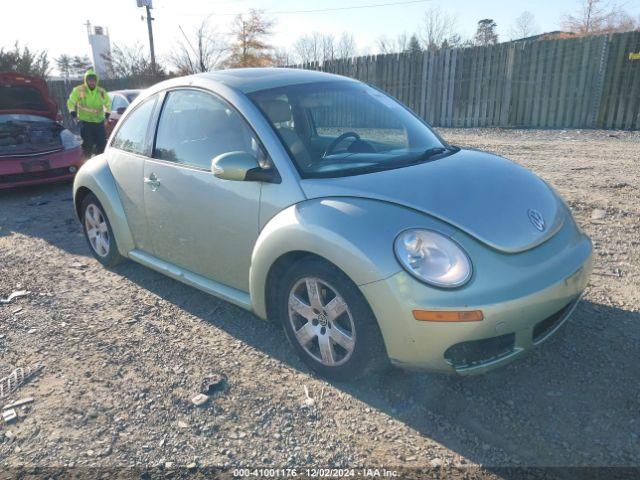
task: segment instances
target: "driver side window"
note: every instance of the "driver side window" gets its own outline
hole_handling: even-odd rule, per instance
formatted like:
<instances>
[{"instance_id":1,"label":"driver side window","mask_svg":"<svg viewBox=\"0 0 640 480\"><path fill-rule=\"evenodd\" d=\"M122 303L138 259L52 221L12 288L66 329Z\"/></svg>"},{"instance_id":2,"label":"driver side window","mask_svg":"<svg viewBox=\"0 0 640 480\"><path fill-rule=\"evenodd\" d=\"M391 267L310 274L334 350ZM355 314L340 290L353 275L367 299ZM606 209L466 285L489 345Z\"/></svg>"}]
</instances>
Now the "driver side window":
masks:
<instances>
[{"instance_id":1,"label":"driver side window","mask_svg":"<svg viewBox=\"0 0 640 480\"><path fill-rule=\"evenodd\" d=\"M244 151L260 158L260 146L254 134L237 112L223 100L210 94L196 90L176 90L168 93L160 116L153 158L177 163L205 170L210 170L212 159L221 154L234 151Z\"/></svg>"}]
</instances>

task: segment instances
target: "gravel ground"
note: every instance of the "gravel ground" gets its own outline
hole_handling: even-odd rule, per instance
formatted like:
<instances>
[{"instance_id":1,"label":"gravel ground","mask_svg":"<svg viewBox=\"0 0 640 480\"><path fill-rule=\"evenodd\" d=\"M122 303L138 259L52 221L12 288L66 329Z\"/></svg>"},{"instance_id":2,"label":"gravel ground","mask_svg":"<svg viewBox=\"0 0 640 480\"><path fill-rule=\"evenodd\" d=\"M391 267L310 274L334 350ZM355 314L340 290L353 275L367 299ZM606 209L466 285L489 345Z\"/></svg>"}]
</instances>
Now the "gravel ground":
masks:
<instances>
[{"instance_id":1,"label":"gravel ground","mask_svg":"<svg viewBox=\"0 0 640 480\"><path fill-rule=\"evenodd\" d=\"M130 262L108 272L92 259L73 214L69 184L0 192L0 298L23 288L32 293L0 307L0 378L18 367L41 361L46 368L6 401L33 396L34 403L18 409L18 421L0 425L0 469L19 465L128 467L136 466L403 466L434 467L447 471L463 465L462 476L472 476L480 464L490 469L503 466L640 466L640 419L638 415L640 374L640 226L640 137L639 133L591 131L442 130L442 135L455 144L494 151L530 168L558 188L595 244L595 269L585 299L559 333L526 358L485 376L462 378L394 370L354 384L331 384L310 374L285 342L281 329L238 308ZM214 373L227 375L226 387L199 408L190 403L204 377Z\"/></svg>"}]
</instances>

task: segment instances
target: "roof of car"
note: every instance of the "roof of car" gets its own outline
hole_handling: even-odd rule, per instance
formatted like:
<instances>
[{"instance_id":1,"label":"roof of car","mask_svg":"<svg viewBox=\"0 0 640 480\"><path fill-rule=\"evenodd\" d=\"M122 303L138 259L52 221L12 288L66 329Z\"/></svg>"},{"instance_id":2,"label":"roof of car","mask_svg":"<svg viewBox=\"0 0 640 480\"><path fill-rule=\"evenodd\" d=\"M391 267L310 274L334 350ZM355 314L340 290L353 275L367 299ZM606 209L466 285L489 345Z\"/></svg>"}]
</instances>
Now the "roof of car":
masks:
<instances>
[{"instance_id":1,"label":"roof of car","mask_svg":"<svg viewBox=\"0 0 640 480\"><path fill-rule=\"evenodd\" d=\"M348 81L353 81L353 80L342 76L315 71L299 69L283 68L239 68L202 73L196 75L219 82L246 93L250 93L262 90L297 84L339 80Z\"/></svg>"},{"instance_id":2,"label":"roof of car","mask_svg":"<svg viewBox=\"0 0 640 480\"><path fill-rule=\"evenodd\" d=\"M141 89L125 89L123 90L117 90L107 92L110 94L118 94L127 95L141 92Z\"/></svg>"}]
</instances>

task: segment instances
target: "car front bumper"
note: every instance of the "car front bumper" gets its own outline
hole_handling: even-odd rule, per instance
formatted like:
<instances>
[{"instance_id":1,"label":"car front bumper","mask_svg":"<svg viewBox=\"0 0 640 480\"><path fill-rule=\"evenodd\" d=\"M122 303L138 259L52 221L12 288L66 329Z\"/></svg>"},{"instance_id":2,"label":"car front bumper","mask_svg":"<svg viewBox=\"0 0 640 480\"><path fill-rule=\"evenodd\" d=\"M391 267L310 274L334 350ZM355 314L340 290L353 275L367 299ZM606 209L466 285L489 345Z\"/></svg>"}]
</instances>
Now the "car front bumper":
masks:
<instances>
[{"instance_id":1,"label":"car front bumper","mask_svg":"<svg viewBox=\"0 0 640 480\"><path fill-rule=\"evenodd\" d=\"M574 310L588 282L592 267L592 246L590 240L570 223L555 238L531 251L509 257L492 252L479 262L477 278L461 289L444 290L426 286L402 270L384 280L360 286L378 319L391 362L399 367L465 375L481 373L506 364L528 352L554 334ZM484 318L480 321L458 322L432 322L414 320L412 310L482 310ZM469 254L475 259L482 254L479 250ZM499 257L505 257L502 266ZM473 248L467 240L467 246Z\"/></svg>"},{"instance_id":2,"label":"car front bumper","mask_svg":"<svg viewBox=\"0 0 640 480\"><path fill-rule=\"evenodd\" d=\"M6 189L15 187L48 183L72 179L81 165L81 147L46 154L15 157L0 157L0 189Z\"/></svg>"}]
</instances>

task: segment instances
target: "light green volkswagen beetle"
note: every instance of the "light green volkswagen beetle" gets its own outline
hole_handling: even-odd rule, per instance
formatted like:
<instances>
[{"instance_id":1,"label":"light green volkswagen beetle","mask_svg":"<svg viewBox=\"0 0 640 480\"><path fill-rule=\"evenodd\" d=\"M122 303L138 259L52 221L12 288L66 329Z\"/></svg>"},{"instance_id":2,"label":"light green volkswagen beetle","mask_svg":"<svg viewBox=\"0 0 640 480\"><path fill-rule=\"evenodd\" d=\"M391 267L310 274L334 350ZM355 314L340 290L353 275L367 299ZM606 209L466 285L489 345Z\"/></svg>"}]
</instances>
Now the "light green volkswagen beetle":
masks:
<instances>
[{"instance_id":1,"label":"light green volkswagen beetle","mask_svg":"<svg viewBox=\"0 0 640 480\"><path fill-rule=\"evenodd\" d=\"M379 90L350 79L317 72L282 69L242 69L204 74L165 81L142 93L124 115L110 139L105 153L87 162L75 177L74 202L93 255L105 266L114 266L125 257L254 312L257 316L281 321L286 335L302 359L316 372L337 379L351 379L387 364L445 372L477 373L511 361L552 335L573 311L590 276L592 243L576 225L568 208L552 188L526 169L494 155L450 146L408 109Z\"/></svg>"}]
</instances>

